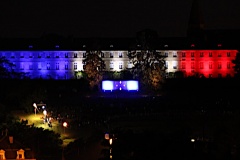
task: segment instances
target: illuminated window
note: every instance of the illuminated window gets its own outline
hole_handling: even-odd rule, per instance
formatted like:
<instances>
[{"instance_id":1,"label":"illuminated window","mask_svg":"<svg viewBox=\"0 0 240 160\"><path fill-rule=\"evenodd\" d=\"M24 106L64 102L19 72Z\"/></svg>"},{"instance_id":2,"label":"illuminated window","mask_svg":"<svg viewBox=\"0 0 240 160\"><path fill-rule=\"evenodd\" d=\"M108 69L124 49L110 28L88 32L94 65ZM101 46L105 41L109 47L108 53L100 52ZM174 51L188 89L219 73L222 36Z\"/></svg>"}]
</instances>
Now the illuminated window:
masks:
<instances>
[{"instance_id":1,"label":"illuminated window","mask_svg":"<svg viewBox=\"0 0 240 160\"><path fill-rule=\"evenodd\" d=\"M194 57L194 52L191 52L191 57Z\"/></svg>"},{"instance_id":2,"label":"illuminated window","mask_svg":"<svg viewBox=\"0 0 240 160\"><path fill-rule=\"evenodd\" d=\"M186 57L186 53L184 52L182 52L182 57Z\"/></svg>"},{"instance_id":3,"label":"illuminated window","mask_svg":"<svg viewBox=\"0 0 240 160\"><path fill-rule=\"evenodd\" d=\"M204 53L202 52L200 52L200 57L204 57Z\"/></svg>"},{"instance_id":4,"label":"illuminated window","mask_svg":"<svg viewBox=\"0 0 240 160\"><path fill-rule=\"evenodd\" d=\"M110 63L110 69L114 69L114 62L112 60Z\"/></svg>"},{"instance_id":5,"label":"illuminated window","mask_svg":"<svg viewBox=\"0 0 240 160\"><path fill-rule=\"evenodd\" d=\"M200 62L200 69L204 69L204 65L203 62Z\"/></svg>"},{"instance_id":6,"label":"illuminated window","mask_svg":"<svg viewBox=\"0 0 240 160\"><path fill-rule=\"evenodd\" d=\"M119 62L119 69L122 69L123 67L123 62Z\"/></svg>"},{"instance_id":7,"label":"illuminated window","mask_svg":"<svg viewBox=\"0 0 240 160\"><path fill-rule=\"evenodd\" d=\"M114 53L110 52L110 58L113 58L113 54Z\"/></svg>"},{"instance_id":8,"label":"illuminated window","mask_svg":"<svg viewBox=\"0 0 240 160\"><path fill-rule=\"evenodd\" d=\"M195 63L193 62L191 62L191 69L195 69Z\"/></svg>"},{"instance_id":9,"label":"illuminated window","mask_svg":"<svg viewBox=\"0 0 240 160\"><path fill-rule=\"evenodd\" d=\"M75 61L74 66L74 70L77 70L77 63Z\"/></svg>"},{"instance_id":10,"label":"illuminated window","mask_svg":"<svg viewBox=\"0 0 240 160\"><path fill-rule=\"evenodd\" d=\"M230 52L227 52L227 57L230 57Z\"/></svg>"},{"instance_id":11,"label":"illuminated window","mask_svg":"<svg viewBox=\"0 0 240 160\"><path fill-rule=\"evenodd\" d=\"M74 58L77 58L77 53L74 53Z\"/></svg>"},{"instance_id":12,"label":"illuminated window","mask_svg":"<svg viewBox=\"0 0 240 160\"><path fill-rule=\"evenodd\" d=\"M50 63L47 63L47 70L50 70Z\"/></svg>"},{"instance_id":13,"label":"illuminated window","mask_svg":"<svg viewBox=\"0 0 240 160\"><path fill-rule=\"evenodd\" d=\"M218 62L218 69L221 69L222 67L222 66L221 62Z\"/></svg>"},{"instance_id":14,"label":"illuminated window","mask_svg":"<svg viewBox=\"0 0 240 160\"><path fill-rule=\"evenodd\" d=\"M182 69L186 69L186 63L184 62L182 62Z\"/></svg>"},{"instance_id":15,"label":"illuminated window","mask_svg":"<svg viewBox=\"0 0 240 160\"><path fill-rule=\"evenodd\" d=\"M173 57L177 57L177 53L175 52L173 52Z\"/></svg>"},{"instance_id":16,"label":"illuminated window","mask_svg":"<svg viewBox=\"0 0 240 160\"><path fill-rule=\"evenodd\" d=\"M229 62L227 62L227 69L230 69L231 67L231 63Z\"/></svg>"},{"instance_id":17,"label":"illuminated window","mask_svg":"<svg viewBox=\"0 0 240 160\"><path fill-rule=\"evenodd\" d=\"M56 66L56 70L59 70L59 63L57 61Z\"/></svg>"},{"instance_id":18,"label":"illuminated window","mask_svg":"<svg viewBox=\"0 0 240 160\"><path fill-rule=\"evenodd\" d=\"M213 63L211 62L209 62L209 69L213 69L212 68Z\"/></svg>"},{"instance_id":19,"label":"illuminated window","mask_svg":"<svg viewBox=\"0 0 240 160\"><path fill-rule=\"evenodd\" d=\"M209 52L209 57L212 57L212 52Z\"/></svg>"},{"instance_id":20,"label":"illuminated window","mask_svg":"<svg viewBox=\"0 0 240 160\"><path fill-rule=\"evenodd\" d=\"M119 52L118 54L119 58L122 58L123 54L122 56L122 52Z\"/></svg>"}]
</instances>

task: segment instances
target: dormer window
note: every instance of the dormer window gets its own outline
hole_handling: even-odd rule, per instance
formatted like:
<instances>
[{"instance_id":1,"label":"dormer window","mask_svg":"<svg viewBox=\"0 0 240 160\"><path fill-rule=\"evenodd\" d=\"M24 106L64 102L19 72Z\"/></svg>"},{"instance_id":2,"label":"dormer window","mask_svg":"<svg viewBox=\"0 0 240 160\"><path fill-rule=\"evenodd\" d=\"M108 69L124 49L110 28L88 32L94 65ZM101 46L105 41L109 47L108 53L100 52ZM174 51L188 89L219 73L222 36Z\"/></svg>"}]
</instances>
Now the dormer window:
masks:
<instances>
[{"instance_id":1,"label":"dormer window","mask_svg":"<svg viewBox=\"0 0 240 160\"><path fill-rule=\"evenodd\" d=\"M168 45L164 45L165 48L169 46Z\"/></svg>"},{"instance_id":2,"label":"dormer window","mask_svg":"<svg viewBox=\"0 0 240 160\"><path fill-rule=\"evenodd\" d=\"M195 47L195 44L191 44L191 47Z\"/></svg>"},{"instance_id":3,"label":"dormer window","mask_svg":"<svg viewBox=\"0 0 240 160\"><path fill-rule=\"evenodd\" d=\"M221 47L222 47L222 44L219 44L216 46Z\"/></svg>"}]
</instances>

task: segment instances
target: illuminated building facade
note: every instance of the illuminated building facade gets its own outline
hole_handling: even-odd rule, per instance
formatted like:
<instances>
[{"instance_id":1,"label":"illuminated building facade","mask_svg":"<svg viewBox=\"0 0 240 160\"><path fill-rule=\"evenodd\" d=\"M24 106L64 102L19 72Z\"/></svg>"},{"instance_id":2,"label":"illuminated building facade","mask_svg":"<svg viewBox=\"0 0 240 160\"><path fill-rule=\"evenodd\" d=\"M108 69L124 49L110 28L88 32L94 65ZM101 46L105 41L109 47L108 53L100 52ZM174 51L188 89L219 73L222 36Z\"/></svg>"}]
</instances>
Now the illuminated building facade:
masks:
<instances>
[{"instance_id":1,"label":"illuminated building facade","mask_svg":"<svg viewBox=\"0 0 240 160\"><path fill-rule=\"evenodd\" d=\"M30 79L36 79L40 78L45 79L72 79L77 78L75 72L83 71L84 66L83 61L86 57L86 50L83 49L79 50L61 50L58 44L55 49L47 50L33 50L33 46L29 46L29 49L25 50L0 50L0 57L4 57L14 64L15 64L15 71L19 72L23 72L27 74ZM174 75L175 72L179 71L183 72L185 76L192 76L196 75L203 76L207 78L230 77L234 77L234 72L232 60L236 58L237 49L229 49L221 47L224 44L216 44L216 47L212 49L195 49L195 44L191 44L189 48L185 49L171 49L171 45L164 45L156 52L160 52L167 57L165 59L167 68L166 75ZM113 45L109 44L109 49L102 50L102 54L100 56L104 61L106 65L105 71L120 71L125 70L132 67L127 55L128 53L128 49L121 49L115 50Z\"/></svg>"}]
</instances>

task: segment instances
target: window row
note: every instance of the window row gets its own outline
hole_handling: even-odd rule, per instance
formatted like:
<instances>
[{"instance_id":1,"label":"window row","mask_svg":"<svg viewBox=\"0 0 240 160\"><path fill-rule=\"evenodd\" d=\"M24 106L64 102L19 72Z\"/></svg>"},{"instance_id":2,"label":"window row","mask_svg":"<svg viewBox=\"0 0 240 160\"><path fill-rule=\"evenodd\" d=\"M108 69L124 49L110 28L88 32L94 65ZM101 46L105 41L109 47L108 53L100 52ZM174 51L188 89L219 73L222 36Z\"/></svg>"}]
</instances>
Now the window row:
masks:
<instances>
[{"instance_id":1,"label":"window row","mask_svg":"<svg viewBox=\"0 0 240 160\"><path fill-rule=\"evenodd\" d=\"M186 52L176 53L178 52L172 52L172 57L178 57L178 55L181 55L181 57L187 57L186 54ZM207 53L201 52L199 53L199 57L202 57L207 56ZM196 53L195 52L191 52L190 55L190 57L195 57L196 55ZM217 57L221 57L225 54L222 53L217 53ZM213 57L213 53L211 52L209 52L208 55L208 57ZM166 53L165 51L164 56L169 57L169 53L167 51ZM231 55L230 51L229 53L228 51L226 54L227 57L230 57Z\"/></svg>"},{"instance_id":2,"label":"window row","mask_svg":"<svg viewBox=\"0 0 240 160\"><path fill-rule=\"evenodd\" d=\"M86 58L87 56L86 52L83 52L81 56L79 53L73 53L73 56L68 53L64 53L64 55L63 55L58 52L54 53L54 56L53 53L47 52L45 54L41 53L37 53L37 55L33 55L33 53L31 52L28 53L28 56L26 56L26 53L21 52L20 54L20 58L45 58L43 57L48 58ZM100 57L103 58L123 58L123 54L122 52L118 52L118 54L116 57L115 53L112 52L108 53L101 52ZM11 53L10 58L17 58L17 55L15 53ZM6 58L8 54L3 53L2 52L1 57Z\"/></svg>"}]
</instances>

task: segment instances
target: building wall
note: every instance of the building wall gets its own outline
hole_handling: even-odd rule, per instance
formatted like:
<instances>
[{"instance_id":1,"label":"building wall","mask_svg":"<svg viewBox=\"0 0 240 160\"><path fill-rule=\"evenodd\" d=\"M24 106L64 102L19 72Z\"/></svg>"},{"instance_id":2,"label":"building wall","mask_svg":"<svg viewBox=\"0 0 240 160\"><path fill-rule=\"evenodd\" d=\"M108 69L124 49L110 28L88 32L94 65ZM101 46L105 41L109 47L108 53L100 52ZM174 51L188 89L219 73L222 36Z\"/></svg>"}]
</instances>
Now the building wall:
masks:
<instances>
[{"instance_id":1,"label":"building wall","mask_svg":"<svg viewBox=\"0 0 240 160\"><path fill-rule=\"evenodd\" d=\"M0 51L0 56L5 57L9 60L16 65L15 71L24 72L28 74L31 79L41 78L46 79L71 79L75 77L75 71L83 71L83 62L82 62L86 55L86 51L69 51L64 51ZM201 76L216 78L217 77L221 77L234 76L233 64L232 61L236 57L237 50L159 50L156 52L161 52L162 54L167 56L165 60L167 67L166 73L174 73L177 71L182 71L186 76L190 76L198 74ZM128 51L126 50L112 51L104 50L101 56L105 62L106 66L105 71L120 71L132 67L127 55Z\"/></svg>"}]
</instances>

